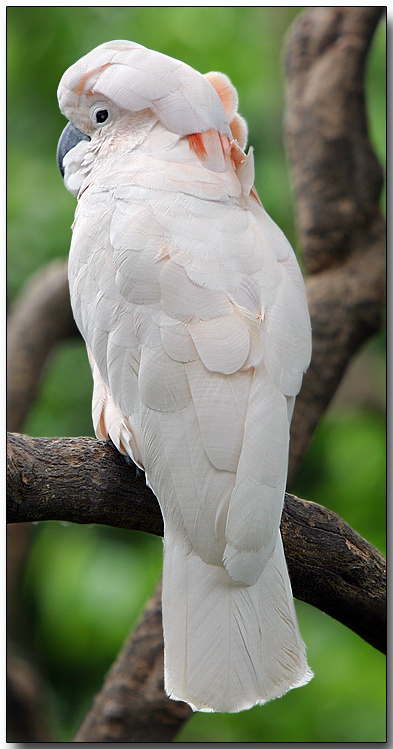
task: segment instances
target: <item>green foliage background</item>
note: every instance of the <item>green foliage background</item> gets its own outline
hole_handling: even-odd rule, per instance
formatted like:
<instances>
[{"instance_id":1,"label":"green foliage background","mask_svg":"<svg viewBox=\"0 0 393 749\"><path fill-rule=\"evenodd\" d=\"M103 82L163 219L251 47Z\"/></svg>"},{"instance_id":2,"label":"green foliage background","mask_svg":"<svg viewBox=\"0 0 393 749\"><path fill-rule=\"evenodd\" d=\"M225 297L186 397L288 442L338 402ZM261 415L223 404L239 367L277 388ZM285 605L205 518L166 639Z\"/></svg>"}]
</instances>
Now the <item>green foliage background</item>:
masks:
<instances>
[{"instance_id":1,"label":"green foliage background","mask_svg":"<svg viewBox=\"0 0 393 749\"><path fill-rule=\"evenodd\" d=\"M116 38L128 38L183 60L202 72L216 69L228 74L240 92L240 110L249 122L249 140L256 152L257 188L265 207L297 247L289 176L283 145L284 62L282 48L287 29L302 7L24 7L8 6L8 299L11 303L31 274L54 258L67 256L75 199L65 191L55 161L56 144L65 122L57 107L56 90L61 75L68 66L99 43ZM95 692L158 579L161 565L161 540L146 535L103 528L46 523L38 525L22 588L27 628L48 685L47 696L51 725L58 741L70 741ZM300 624L315 677L310 684L264 706L237 715L195 714L179 735L178 742L380 742L385 741L385 694L384 657L347 629L310 606L297 602ZM313 439L294 492L332 508L379 549L384 552L385 500L384 338L382 334L365 347ZM23 428L33 436L71 436L92 434L90 413L91 379L83 342L75 341L60 346L49 362L38 399ZM367 83L371 135L380 160L385 164L385 25L379 25L368 66Z\"/></svg>"}]
</instances>

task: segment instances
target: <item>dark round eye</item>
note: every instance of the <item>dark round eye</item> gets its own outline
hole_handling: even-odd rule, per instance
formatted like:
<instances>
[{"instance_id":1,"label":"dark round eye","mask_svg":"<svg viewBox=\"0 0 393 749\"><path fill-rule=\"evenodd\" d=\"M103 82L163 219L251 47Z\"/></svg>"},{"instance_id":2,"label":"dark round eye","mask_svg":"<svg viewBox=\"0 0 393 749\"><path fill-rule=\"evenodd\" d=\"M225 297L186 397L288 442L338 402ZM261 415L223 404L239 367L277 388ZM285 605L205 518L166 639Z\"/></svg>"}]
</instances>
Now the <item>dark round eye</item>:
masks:
<instances>
[{"instance_id":1,"label":"dark round eye","mask_svg":"<svg viewBox=\"0 0 393 749\"><path fill-rule=\"evenodd\" d=\"M95 116L97 124L101 124L105 122L107 119L109 115L108 110L104 109L101 109L96 112Z\"/></svg>"}]
</instances>

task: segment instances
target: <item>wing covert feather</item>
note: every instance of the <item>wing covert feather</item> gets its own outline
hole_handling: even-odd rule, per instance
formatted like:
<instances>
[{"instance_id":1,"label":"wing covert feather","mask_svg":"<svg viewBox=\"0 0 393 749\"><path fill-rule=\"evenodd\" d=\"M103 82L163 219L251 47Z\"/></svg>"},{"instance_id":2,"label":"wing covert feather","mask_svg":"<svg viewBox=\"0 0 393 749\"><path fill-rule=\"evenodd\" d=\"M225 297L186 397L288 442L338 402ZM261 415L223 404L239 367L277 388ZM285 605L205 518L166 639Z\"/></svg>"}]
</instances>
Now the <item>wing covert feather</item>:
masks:
<instances>
[{"instance_id":1,"label":"wing covert feather","mask_svg":"<svg viewBox=\"0 0 393 749\"><path fill-rule=\"evenodd\" d=\"M203 444L208 460L219 470L236 472L243 442L244 423L252 377L252 369L245 372L238 372L228 376L217 373L208 372L201 362L195 362L185 368ZM214 404L215 419L211 419L212 404Z\"/></svg>"},{"instance_id":2,"label":"wing covert feather","mask_svg":"<svg viewBox=\"0 0 393 749\"><path fill-rule=\"evenodd\" d=\"M148 476L149 484L158 498L168 530L177 528L180 524L184 525L189 542L196 553L207 563L221 565L225 542L224 529L229 498L235 479L235 474L229 471L218 470L207 460L193 401L180 411L163 412L151 409L142 409L142 433L144 448L148 456L149 469Z\"/></svg>"},{"instance_id":3,"label":"wing covert feather","mask_svg":"<svg viewBox=\"0 0 393 749\"><path fill-rule=\"evenodd\" d=\"M279 391L261 366L254 370L244 427L242 450L237 468L236 481L229 504L226 528L227 547L224 554L224 564L232 578L242 583L255 584L274 548L282 511L286 481L289 437L287 402L285 396Z\"/></svg>"},{"instance_id":4,"label":"wing covert feather","mask_svg":"<svg viewBox=\"0 0 393 749\"><path fill-rule=\"evenodd\" d=\"M201 320L195 323L189 323L188 329L200 358L207 369L213 372L220 372L224 374L232 374L238 371L244 364L249 354L250 348L250 335L246 317L235 310L232 314L209 320Z\"/></svg>"},{"instance_id":5,"label":"wing covert feather","mask_svg":"<svg viewBox=\"0 0 393 749\"><path fill-rule=\"evenodd\" d=\"M191 401L191 395L183 364L174 360L169 357L162 346L151 349L144 345L141 350L141 355L139 375L139 392L141 401L147 408L162 412L178 412L185 408Z\"/></svg>"},{"instance_id":6,"label":"wing covert feather","mask_svg":"<svg viewBox=\"0 0 393 749\"><path fill-rule=\"evenodd\" d=\"M300 389L303 375L309 365L311 353L311 335L308 309L304 289L304 284L299 269L291 259L280 262L281 274L281 280L277 288L274 302L266 312L264 327L264 363L267 371L276 385L285 395L292 396L297 395Z\"/></svg>"},{"instance_id":7,"label":"wing covert feather","mask_svg":"<svg viewBox=\"0 0 393 749\"><path fill-rule=\"evenodd\" d=\"M183 267L171 259L164 266L160 275L161 297L161 307L165 314L180 321L189 322L194 319L204 321L231 314L232 306L225 292L214 292L190 281Z\"/></svg>"}]
</instances>

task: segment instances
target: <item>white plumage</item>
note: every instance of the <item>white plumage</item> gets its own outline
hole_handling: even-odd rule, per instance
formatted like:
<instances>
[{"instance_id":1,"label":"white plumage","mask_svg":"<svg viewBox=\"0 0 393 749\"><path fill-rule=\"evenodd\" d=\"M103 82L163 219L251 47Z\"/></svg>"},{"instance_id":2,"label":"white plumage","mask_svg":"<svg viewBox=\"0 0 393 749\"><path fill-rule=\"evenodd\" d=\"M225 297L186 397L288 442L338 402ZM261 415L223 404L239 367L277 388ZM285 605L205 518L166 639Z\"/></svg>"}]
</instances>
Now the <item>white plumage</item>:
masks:
<instances>
[{"instance_id":1,"label":"white plumage","mask_svg":"<svg viewBox=\"0 0 393 749\"><path fill-rule=\"evenodd\" d=\"M237 112L237 93L227 77L219 73L200 74L185 64L126 40L100 45L65 72L58 89L61 112L81 131L71 145L62 145L59 158L67 187L78 197L69 262L71 298L75 318L87 345L94 380L93 419L98 438L109 438L145 470L147 481L159 500L165 523L163 590L163 616L165 647L165 687L170 697L188 702L195 710L236 712L279 696L311 679L299 630L279 530L286 480L290 420L294 401L310 358L310 325L302 277L290 244L262 207L253 187L254 172L252 151L244 153L248 128Z\"/></svg>"}]
</instances>

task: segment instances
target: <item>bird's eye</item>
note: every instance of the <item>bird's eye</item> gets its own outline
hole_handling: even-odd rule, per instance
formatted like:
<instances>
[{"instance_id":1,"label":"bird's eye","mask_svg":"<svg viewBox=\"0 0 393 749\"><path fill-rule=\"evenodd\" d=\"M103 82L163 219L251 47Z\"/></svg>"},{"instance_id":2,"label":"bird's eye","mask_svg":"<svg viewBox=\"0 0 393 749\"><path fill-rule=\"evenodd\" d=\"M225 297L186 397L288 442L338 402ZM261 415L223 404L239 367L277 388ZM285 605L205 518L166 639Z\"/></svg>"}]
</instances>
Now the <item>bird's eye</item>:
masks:
<instances>
[{"instance_id":1,"label":"bird's eye","mask_svg":"<svg viewBox=\"0 0 393 749\"><path fill-rule=\"evenodd\" d=\"M103 123L107 120L109 115L108 110L104 109L99 109L95 114L96 123L98 124L102 124Z\"/></svg>"},{"instance_id":2,"label":"bird's eye","mask_svg":"<svg viewBox=\"0 0 393 749\"><path fill-rule=\"evenodd\" d=\"M110 122L112 118L112 109L108 107L106 102L96 102L90 110L90 119L93 127L97 129L106 124Z\"/></svg>"}]
</instances>

